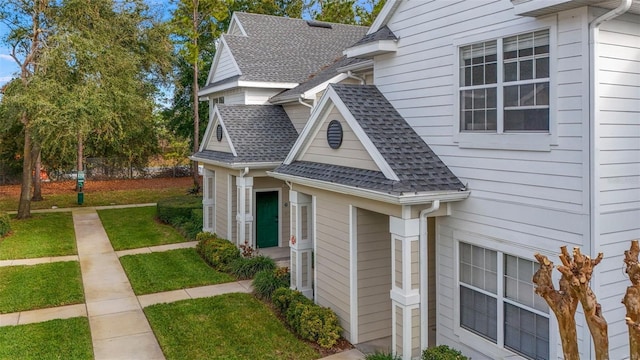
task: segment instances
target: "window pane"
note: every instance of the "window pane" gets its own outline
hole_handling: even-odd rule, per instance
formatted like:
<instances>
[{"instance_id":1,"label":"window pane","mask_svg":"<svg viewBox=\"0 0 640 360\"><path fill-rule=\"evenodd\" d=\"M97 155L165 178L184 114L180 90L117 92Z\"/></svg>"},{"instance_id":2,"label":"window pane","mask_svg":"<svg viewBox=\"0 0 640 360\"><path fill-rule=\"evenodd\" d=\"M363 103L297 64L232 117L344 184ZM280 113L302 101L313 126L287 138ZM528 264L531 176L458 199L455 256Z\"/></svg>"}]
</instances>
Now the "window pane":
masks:
<instances>
[{"instance_id":1,"label":"window pane","mask_svg":"<svg viewBox=\"0 0 640 360\"><path fill-rule=\"evenodd\" d=\"M520 62L520 73L519 80L524 80L533 79L533 60L526 60Z\"/></svg>"},{"instance_id":2,"label":"window pane","mask_svg":"<svg viewBox=\"0 0 640 360\"><path fill-rule=\"evenodd\" d=\"M473 100L474 98L473 104L473 108L476 109L484 109L485 107L485 89L475 89L477 90L473 90Z\"/></svg>"},{"instance_id":3,"label":"window pane","mask_svg":"<svg viewBox=\"0 0 640 360\"><path fill-rule=\"evenodd\" d=\"M463 121L462 126L464 130L472 130L473 126L473 119L472 112L470 111L465 111L463 112L462 113L462 117Z\"/></svg>"},{"instance_id":4,"label":"window pane","mask_svg":"<svg viewBox=\"0 0 640 360\"><path fill-rule=\"evenodd\" d=\"M549 52L549 31L547 30L542 30L544 31L539 31L534 33L534 43L535 53L536 55L543 54L548 54Z\"/></svg>"},{"instance_id":5,"label":"window pane","mask_svg":"<svg viewBox=\"0 0 640 360\"><path fill-rule=\"evenodd\" d=\"M528 84L526 85L521 85L520 88L520 105L523 106L531 106L535 104L535 85L533 84Z\"/></svg>"},{"instance_id":6,"label":"window pane","mask_svg":"<svg viewBox=\"0 0 640 360\"><path fill-rule=\"evenodd\" d=\"M484 66L482 65L474 65L472 69L472 85L480 85L484 84Z\"/></svg>"},{"instance_id":7,"label":"window pane","mask_svg":"<svg viewBox=\"0 0 640 360\"><path fill-rule=\"evenodd\" d=\"M515 81L518 79L517 76L517 62L512 62L508 63L504 63L504 81L506 82L511 81Z\"/></svg>"},{"instance_id":8,"label":"window pane","mask_svg":"<svg viewBox=\"0 0 640 360\"><path fill-rule=\"evenodd\" d=\"M540 84L536 84L536 102L535 100L536 105L549 105L549 84L547 83L538 83Z\"/></svg>"},{"instance_id":9,"label":"window pane","mask_svg":"<svg viewBox=\"0 0 640 360\"><path fill-rule=\"evenodd\" d=\"M536 72L535 78L539 79L542 78L548 78L549 76L549 60L548 56L543 58L539 58L535 60L535 74Z\"/></svg>"},{"instance_id":10,"label":"window pane","mask_svg":"<svg viewBox=\"0 0 640 360\"><path fill-rule=\"evenodd\" d=\"M504 88L504 106L507 107L518 106L519 104L519 87L517 86L508 86Z\"/></svg>"},{"instance_id":11,"label":"window pane","mask_svg":"<svg viewBox=\"0 0 640 360\"><path fill-rule=\"evenodd\" d=\"M486 89L486 96L487 98L486 103L486 107L489 109L495 109L497 106L497 94L496 88L488 88L490 89Z\"/></svg>"},{"instance_id":12,"label":"window pane","mask_svg":"<svg viewBox=\"0 0 640 360\"><path fill-rule=\"evenodd\" d=\"M465 86L471 86L471 68L470 66L464 68L464 77L462 81L462 85Z\"/></svg>"},{"instance_id":13,"label":"window pane","mask_svg":"<svg viewBox=\"0 0 640 360\"><path fill-rule=\"evenodd\" d=\"M497 313L497 304L496 299L462 286L460 288L460 326L488 339L495 343L497 340L497 327L496 323Z\"/></svg>"},{"instance_id":14,"label":"window pane","mask_svg":"<svg viewBox=\"0 0 640 360\"><path fill-rule=\"evenodd\" d=\"M486 130L496 131L497 129L497 111L495 110L489 110L487 111L486 120L487 124L486 125Z\"/></svg>"},{"instance_id":15,"label":"window pane","mask_svg":"<svg viewBox=\"0 0 640 360\"><path fill-rule=\"evenodd\" d=\"M468 110L473 108L472 97L472 91L467 90L463 90L462 92L461 90L461 99L460 103L461 103L462 110Z\"/></svg>"},{"instance_id":16,"label":"window pane","mask_svg":"<svg viewBox=\"0 0 640 360\"><path fill-rule=\"evenodd\" d=\"M544 109L511 110L504 110L504 127L505 131L549 131L549 112L548 107Z\"/></svg>"},{"instance_id":17,"label":"window pane","mask_svg":"<svg viewBox=\"0 0 640 360\"><path fill-rule=\"evenodd\" d=\"M497 66L496 62L491 64L487 64L485 67L485 83L488 84L495 84L497 81Z\"/></svg>"},{"instance_id":18,"label":"window pane","mask_svg":"<svg viewBox=\"0 0 640 360\"><path fill-rule=\"evenodd\" d=\"M517 307L511 304L505 303L504 309L505 317L505 336L504 343L506 347L530 359L549 359L549 342L548 340L549 322L548 318L543 317Z\"/></svg>"}]
</instances>

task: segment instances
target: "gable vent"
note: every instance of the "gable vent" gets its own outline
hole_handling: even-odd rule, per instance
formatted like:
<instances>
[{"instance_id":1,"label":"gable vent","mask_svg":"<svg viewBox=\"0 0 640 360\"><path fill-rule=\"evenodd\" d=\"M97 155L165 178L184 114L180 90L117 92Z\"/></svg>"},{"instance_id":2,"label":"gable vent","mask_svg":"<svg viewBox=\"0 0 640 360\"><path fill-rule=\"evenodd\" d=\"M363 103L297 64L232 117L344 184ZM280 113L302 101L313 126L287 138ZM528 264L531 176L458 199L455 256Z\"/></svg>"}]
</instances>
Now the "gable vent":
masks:
<instances>
[{"instance_id":1,"label":"gable vent","mask_svg":"<svg viewBox=\"0 0 640 360\"><path fill-rule=\"evenodd\" d=\"M220 124L218 124L216 128L216 137L219 143L220 142L221 142L223 135L223 130Z\"/></svg>"},{"instance_id":2,"label":"gable vent","mask_svg":"<svg viewBox=\"0 0 640 360\"><path fill-rule=\"evenodd\" d=\"M306 22L308 26L312 27L316 27L323 28L332 29L332 25L328 23L320 22L311 20L307 20Z\"/></svg>"},{"instance_id":3,"label":"gable vent","mask_svg":"<svg viewBox=\"0 0 640 360\"><path fill-rule=\"evenodd\" d=\"M329 124L327 130L327 141L329 145L332 149L338 149L341 145L343 138L343 130L341 125L338 120L332 120Z\"/></svg>"}]
</instances>

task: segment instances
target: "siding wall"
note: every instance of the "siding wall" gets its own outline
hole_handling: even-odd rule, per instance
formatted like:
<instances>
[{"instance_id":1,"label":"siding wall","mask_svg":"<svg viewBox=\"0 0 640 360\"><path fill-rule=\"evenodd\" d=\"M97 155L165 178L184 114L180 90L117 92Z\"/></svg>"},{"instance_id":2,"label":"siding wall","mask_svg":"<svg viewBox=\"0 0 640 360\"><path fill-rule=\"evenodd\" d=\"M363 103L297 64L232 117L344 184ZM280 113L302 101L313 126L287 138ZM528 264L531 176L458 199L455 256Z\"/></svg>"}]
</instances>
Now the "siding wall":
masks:
<instances>
[{"instance_id":1,"label":"siding wall","mask_svg":"<svg viewBox=\"0 0 640 360\"><path fill-rule=\"evenodd\" d=\"M299 160L339 165L371 170L380 171L380 170L348 124L335 106L330 112L326 120L320 126L320 128L315 137L302 156ZM343 131L343 137L342 144L339 149L331 149L327 143L326 136L328 125L331 120L336 120L340 121Z\"/></svg>"},{"instance_id":2,"label":"siding wall","mask_svg":"<svg viewBox=\"0 0 640 360\"><path fill-rule=\"evenodd\" d=\"M404 1L390 20L389 27L400 38L396 54L378 56L375 60L375 83L399 112L472 192L469 199L452 205L452 215L438 219L437 249L438 276L437 307L437 343L455 345L471 357L480 359L490 357L491 343L484 341L482 353L456 334L454 316L458 310L455 306L458 295L455 276L454 232L476 233L478 239L494 239L518 251L517 255L531 260L536 251L546 254L555 261L560 245L581 246L584 252L591 253L588 234L588 183L585 177L588 173L587 141L588 137L588 73L587 8L582 8L558 14L555 18L540 19L514 16L510 2L504 1ZM556 97L551 121L558 125L550 151L525 151L461 148L454 141L454 125L460 121L454 103L458 94L453 86L455 66L458 50L454 44L465 45L468 37L491 33L482 41L547 27L549 23L553 24L551 35L558 46L550 50L557 72L551 75ZM580 347L584 357L589 358L589 335L581 326ZM552 350L552 354L561 354L559 342ZM476 245L488 247L489 241L478 240ZM552 336L556 329L552 322L550 329Z\"/></svg>"},{"instance_id":3,"label":"siding wall","mask_svg":"<svg viewBox=\"0 0 640 360\"><path fill-rule=\"evenodd\" d=\"M600 28L598 49L599 55L597 60L599 69L597 74L598 90L597 94L598 106L595 131L598 151L595 155L596 167L596 189L597 219L594 225L594 230L598 244L596 251L601 251L606 255L598 268L600 274L596 275L596 283L600 285L598 292L598 300L602 303L605 317L609 321L610 349L613 358L620 358L628 356L627 327L624 320L626 310L620 302L629 283L628 277L620 269L623 265L624 251L629 249L631 240L640 239L640 16L627 14L614 20L602 24ZM602 9L593 9L593 16L601 15Z\"/></svg>"},{"instance_id":4,"label":"siding wall","mask_svg":"<svg viewBox=\"0 0 640 360\"><path fill-rule=\"evenodd\" d=\"M282 106L299 134L303 131L302 130L307 123L309 119L311 109L303 105L299 104L288 104Z\"/></svg>"},{"instance_id":5,"label":"siding wall","mask_svg":"<svg viewBox=\"0 0 640 360\"><path fill-rule=\"evenodd\" d=\"M216 67L212 75L213 75L210 83L214 83L218 81L226 79L236 75L239 75L240 73L234 61L230 50L225 46L217 50L221 52Z\"/></svg>"},{"instance_id":6,"label":"siding wall","mask_svg":"<svg viewBox=\"0 0 640 360\"><path fill-rule=\"evenodd\" d=\"M357 209L358 220L357 237L358 307L358 339L360 343L392 335L392 308L389 292L391 288L391 243L389 229L389 216L361 209Z\"/></svg>"},{"instance_id":7,"label":"siding wall","mask_svg":"<svg viewBox=\"0 0 640 360\"><path fill-rule=\"evenodd\" d=\"M229 175L228 171L222 168L216 168L216 229L215 231L220 237L231 240L228 231L228 223L229 219L228 214L228 206L229 198L228 194L229 184Z\"/></svg>"},{"instance_id":8,"label":"siding wall","mask_svg":"<svg viewBox=\"0 0 640 360\"><path fill-rule=\"evenodd\" d=\"M228 153L232 153L232 151L227 138L223 131L223 136L221 141L218 141L216 135L216 129L218 122L215 122L212 130L211 135L205 149L208 150L218 151Z\"/></svg>"},{"instance_id":9,"label":"siding wall","mask_svg":"<svg viewBox=\"0 0 640 360\"><path fill-rule=\"evenodd\" d=\"M245 104L250 105L259 105L268 104L269 98L279 93L285 89L273 89L251 88L244 88L245 96Z\"/></svg>"}]
</instances>

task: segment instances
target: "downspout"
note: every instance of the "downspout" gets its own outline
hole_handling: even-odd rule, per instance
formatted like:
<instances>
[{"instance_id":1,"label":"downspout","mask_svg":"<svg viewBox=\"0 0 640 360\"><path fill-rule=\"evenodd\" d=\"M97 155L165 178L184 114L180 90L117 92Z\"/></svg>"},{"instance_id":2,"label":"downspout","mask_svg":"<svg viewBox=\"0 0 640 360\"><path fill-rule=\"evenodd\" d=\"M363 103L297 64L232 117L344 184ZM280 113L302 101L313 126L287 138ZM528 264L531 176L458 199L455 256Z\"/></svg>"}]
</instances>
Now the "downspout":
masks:
<instances>
[{"instance_id":1,"label":"downspout","mask_svg":"<svg viewBox=\"0 0 640 360\"><path fill-rule=\"evenodd\" d=\"M313 109L313 105L309 104L305 102L304 103L303 96L304 95L300 95L298 99L298 102L303 105L310 108L311 109Z\"/></svg>"},{"instance_id":2,"label":"downspout","mask_svg":"<svg viewBox=\"0 0 640 360\"><path fill-rule=\"evenodd\" d=\"M596 237L598 236L599 228L596 217L598 210L598 203L596 200L598 196L597 184L599 175L597 168L598 158L598 148L599 144L598 140L599 134L597 130L597 118L599 110L598 80L599 62L597 49L598 45L599 26L603 23L613 19L623 14L629 10L632 4L632 0L621 0L620 6L598 17L589 23L589 96L590 100L589 111L589 187L589 196L590 200L589 207L590 256L594 256L599 252L596 248Z\"/></svg>"},{"instance_id":3,"label":"downspout","mask_svg":"<svg viewBox=\"0 0 640 360\"><path fill-rule=\"evenodd\" d=\"M350 78L352 78L360 81L360 85L365 85L366 83L365 78L363 77L358 76L354 75L352 71L350 70L348 71L347 72L347 76Z\"/></svg>"},{"instance_id":4,"label":"downspout","mask_svg":"<svg viewBox=\"0 0 640 360\"><path fill-rule=\"evenodd\" d=\"M427 215L440 209L440 200L434 200L429 208L421 210L419 217L419 242L420 254L425 254L423 261L419 261L420 271L420 321L423 325L425 331L420 331L421 343L421 349L428 347L428 275L428 245L427 222L426 215Z\"/></svg>"}]
</instances>

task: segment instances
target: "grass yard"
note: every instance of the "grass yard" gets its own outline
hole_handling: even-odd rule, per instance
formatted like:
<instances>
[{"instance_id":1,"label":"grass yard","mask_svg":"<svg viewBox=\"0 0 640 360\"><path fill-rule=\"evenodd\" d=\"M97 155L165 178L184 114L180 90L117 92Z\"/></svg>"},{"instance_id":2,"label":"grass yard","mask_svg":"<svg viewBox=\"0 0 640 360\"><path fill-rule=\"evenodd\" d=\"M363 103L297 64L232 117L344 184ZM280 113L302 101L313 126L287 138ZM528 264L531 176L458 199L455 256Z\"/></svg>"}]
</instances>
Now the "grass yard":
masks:
<instances>
[{"instance_id":1,"label":"grass yard","mask_svg":"<svg viewBox=\"0 0 640 360\"><path fill-rule=\"evenodd\" d=\"M0 313L7 313L81 303L84 302L84 296L79 263L74 261L68 262L59 262L27 266L18 266L0 267Z\"/></svg>"},{"instance_id":2,"label":"grass yard","mask_svg":"<svg viewBox=\"0 0 640 360\"><path fill-rule=\"evenodd\" d=\"M15 326L0 327L0 359L72 359L93 359L93 352L88 319L83 317L61 320L55 320L39 323Z\"/></svg>"},{"instance_id":3,"label":"grass yard","mask_svg":"<svg viewBox=\"0 0 640 360\"><path fill-rule=\"evenodd\" d=\"M31 218L23 220L19 220L11 219L11 225L12 231L10 235L4 238L0 239L0 260L32 258L71 255L77 254L75 235L74 230L72 216L70 212L59 213L42 213L32 214Z\"/></svg>"},{"instance_id":4,"label":"grass yard","mask_svg":"<svg viewBox=\"0 0 640 360\"><path fill-rule=\"evenodd\" d=\"M148 307L144 310L167 359L272 359L276 360L293 359L299 360L316 359L320 356L317 351L288 331L273 313L262 303L249 294L233 293L207 298L187 300L166 304L159 304Z\"/></svg>"},{"instance_id":5,"label":"grass yard","mask_svg":"<svg viewBox=\"0 0 640 360\"><path fill-rule=\"evenodd\" d=\"M140 295L165 291L229 282L235 280L232 276L217 271L208 266L201 258L194 249L179 249L163 252L123 256L120 260L136 295Z\"/></svg>"},{"instance_id":6,"label":"grass yard","mask_svg":"<svg viewBox=\"0 0 640 360\"><path fill-rule=\"evenodd\" d=\"M142 207L119 209L111 209L97 211L113 247L116 251L144 247L174 243L183 242L187 240L175 230L172 226L160 223L155 219L156 213L156 206L150 206L148 207Z\"/></svg>"}]
</instances>

